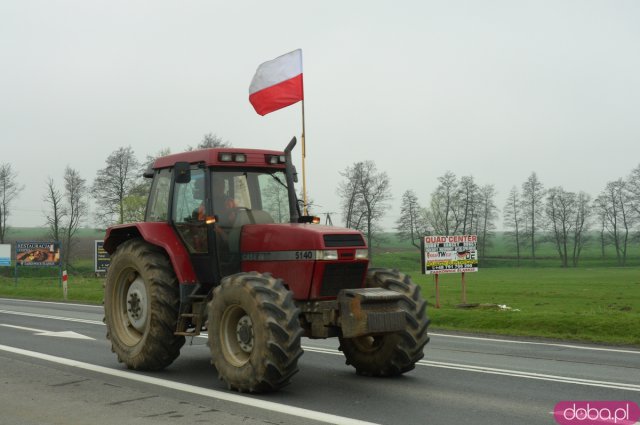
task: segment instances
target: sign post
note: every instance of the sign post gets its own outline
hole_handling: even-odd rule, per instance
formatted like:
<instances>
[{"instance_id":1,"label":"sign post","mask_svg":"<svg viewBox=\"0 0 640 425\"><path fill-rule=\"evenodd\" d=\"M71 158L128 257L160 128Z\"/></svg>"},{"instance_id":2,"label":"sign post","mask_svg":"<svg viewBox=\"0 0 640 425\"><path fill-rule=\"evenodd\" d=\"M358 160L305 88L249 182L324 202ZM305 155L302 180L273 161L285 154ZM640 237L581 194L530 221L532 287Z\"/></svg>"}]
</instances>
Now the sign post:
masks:
<instances>
[{"instance_id":1,"label":"sign post","mask_svg":"<svg viewBox=\"0 0 640 425\"><path fill-rule=\"evenodd\" d=\"M10 267L11 265L11 245L9 244L0 244L0 267Z\"/></svg>"},{"instance_id":2,"label":"sign post","mask_svg":"<svg viewBox=\"0 0 640 425\"><path fill-rule=\"evenodd\" d=\"M11 245L9 244L0 244L0 267L10 267L11 265ZM14 271L14 280L15 278L15 269Z\"/></svg>"},{"instance_id":3,"label":"sign post","mask_svg":"<svg viewBox=\"0 0 640 425\"><path fill-rule=\"evenodd\" d=\"M68 277L67 272L65 269L62 273L62 284L64 300L66 301L68 297Z\"/></svg>"},{"instance_id":4,"label":"sign post","mask_svg":"<svg viewBox=\"0 0 640 425\"><path fill-rule=\"evenodd\" d=\"M478 272L477 239L477 235L449 235L445 236L425 236L422 240L422 274L433 274L435 279L436 299L436 308L440 308L438 275L445 273L461 273L462 295L462 303L467 304L465 272Z\"/></svg>"}]
</instances>

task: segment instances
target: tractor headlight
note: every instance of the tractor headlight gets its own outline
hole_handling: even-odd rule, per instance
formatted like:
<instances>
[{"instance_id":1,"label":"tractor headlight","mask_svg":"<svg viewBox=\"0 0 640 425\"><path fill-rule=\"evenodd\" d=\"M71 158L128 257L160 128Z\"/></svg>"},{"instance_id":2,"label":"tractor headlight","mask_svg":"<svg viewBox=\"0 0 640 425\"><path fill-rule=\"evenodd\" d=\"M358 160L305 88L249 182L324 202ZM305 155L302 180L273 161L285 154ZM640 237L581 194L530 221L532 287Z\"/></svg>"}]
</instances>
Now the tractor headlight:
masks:
<instances>
[{"instance_id":1,"label":"tractor headlight","mask_svg":"<svg viewBox=\"0 0 640 425\"><path fill-rule=\"evenodd\" d=\"M356 249L355 255L355 259L362 260L368 259L368 249Z\"/></svg>"},{"instance_id":2,"label":"tractor headlight","mask_svg":"<svg viewBox=\"0 0 640 425\"><path fill-rule=\"evenodd\" d=\"M323 260L327 261L332 260L337 260L338 258L338 251L336 250L320 250L322 251L317 251L317 255L316 256L318 260Z\"/></svg>"}]
</instances>

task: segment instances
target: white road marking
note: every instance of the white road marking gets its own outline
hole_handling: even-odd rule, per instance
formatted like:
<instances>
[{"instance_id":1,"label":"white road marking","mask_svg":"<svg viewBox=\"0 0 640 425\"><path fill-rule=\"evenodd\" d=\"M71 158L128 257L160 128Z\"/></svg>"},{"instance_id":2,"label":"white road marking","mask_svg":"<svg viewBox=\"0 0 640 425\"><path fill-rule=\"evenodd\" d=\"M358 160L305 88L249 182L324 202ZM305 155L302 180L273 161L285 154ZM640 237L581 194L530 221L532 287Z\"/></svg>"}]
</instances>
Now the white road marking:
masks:
<instances>
[{"instance_id":1,"label":"white road marking","mask_svg":"<svg viewBox=\"0 0 640 425\"><path fill-rule=\"evenodd\" d=\"M103 309L103 306L99 305L89 304L84 304L68 302L56 302L48 301L30 300L14 298L0 298L0 303L1 301L16 302L24 303L41 304L49 304L65 306L69 307L70 306L76 306L89 307Z\"/></svg>"},{"instance_id":2,"label":"white road marking","mask_svg":"<svg viewBox=\"0 0 640 425\"><path fill-rule=\"evenodd\" d=\"M581 385L608 388L631 391L640 392L640 385L612 382L592 380L562 376L533 373L521 371L504 369L500 369L481 366L463 365L459 364L422 360L417 363L418 365L459 370L490 374L502 375L529 379L533 379Z\"/></svg>"},{"instance_id":3,"label":"white road marking","mask_svg":"<svg viewBox=\"0 0 640 425\"><path fill-rule=\"evenodd\" d=\"M480 337L456 335L435 333L430 332L429 335L433 336L451 338L465 339L485 341L515 344L520 344L537 345L576 349L596 351L615 352L640 355L640 350L633 350L619 349L585 346L567 344L553 343L548 343L529 341L523 341L504 339L484 337Z\"/></svg>"},{"instance_id":4,"label":"white road marking","mask_svg":"<svg viewBox=\"0 0 640 425\"><path fill-rule=\"evenodd\" d=\"M90 337L71 331L59 331L59 332L43 330L25 327L5 324L0 324L0 326L32 332L39 336L63 337L64 338L76 339L95 340L95 338Z\"/></svg>"},{"instance_id":5,"label":"white road marking","mask_svg":"<svg viewBox=\"0 0 640 425\"><path fill-rule=\"evenodd\" d=\"M33 313L29 313L7 310L1 310L0 308L0 313L12 315L41 318L55 320L69 321L73 322L89 324L96 325L105 325L102 321L89 320L83 319L55 316Z\"/></svg>"},{"instance_id":6,"label":"white road marking","mask_svg":"<svg viewBox=\"0 0 640 425\"><path fill-rule=\"evenodd\" d=\"M331 424L358 425L369 425L373 423L350 418L277 403L240 395L210 389L137 374L127 371L109 368L64 358L52 356L47 354L17 348L4 345L0 345L0 350L29 357L112 376L167 388L216 399L259 408L289 415Z\"/></svg>"},{"instance_id":7,"label":"white road marking","mask_svg":"<svg viewBox=\"0 0 640 425\"><path fill-rule=\"evenodd\" d=\"M480 373L501 375L521 378L542 380L580 385L592 386L640 392L640 385L621 383L592 380L562 376L533 373L515 370L501 369L479 366L431 361L425 360L420 360L416 365L466 371ZM305 346L301 347L306 351L324 354L341 355L343 354L338 350L323 348Z\"/></svg>"}]
</instances>

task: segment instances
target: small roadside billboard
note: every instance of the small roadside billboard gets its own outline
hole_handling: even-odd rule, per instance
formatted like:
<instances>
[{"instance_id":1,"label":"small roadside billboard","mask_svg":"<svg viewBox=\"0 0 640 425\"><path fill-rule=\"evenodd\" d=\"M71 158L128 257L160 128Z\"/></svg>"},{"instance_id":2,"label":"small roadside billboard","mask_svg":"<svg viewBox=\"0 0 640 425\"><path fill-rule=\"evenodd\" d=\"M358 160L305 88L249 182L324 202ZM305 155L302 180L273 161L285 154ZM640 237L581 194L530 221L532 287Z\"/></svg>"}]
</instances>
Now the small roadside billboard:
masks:
<instances>
[{"instance_id":1,"label":"small roadside billboard","mask_svg":"<svg viewBox=\"0 0 640 425\"><path fill-rule=\"evenodd\" d=\"M6 267L11 266L11 245L9 244L0 244L0 267Z\"/></svg>"}]
</instances>

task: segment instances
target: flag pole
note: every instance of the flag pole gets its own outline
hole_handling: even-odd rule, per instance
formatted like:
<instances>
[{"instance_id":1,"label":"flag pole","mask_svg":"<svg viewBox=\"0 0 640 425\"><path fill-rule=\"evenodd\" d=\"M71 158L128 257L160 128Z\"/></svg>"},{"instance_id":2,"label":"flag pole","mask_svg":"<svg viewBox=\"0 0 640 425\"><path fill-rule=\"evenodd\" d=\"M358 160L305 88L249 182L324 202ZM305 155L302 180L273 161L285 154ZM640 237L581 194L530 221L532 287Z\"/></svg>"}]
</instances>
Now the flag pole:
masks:
<instances>
[{"instance_id":1,"label":"flag pole","mask_svg":"<svg viewBox=\"0 0 640 425\"><path fill-rule=\"evenodd\" d=\"M301 137L302 143L302 173L303 195L303 214L308 216L307 203L306 178L306 174L305 161L306 155L305 132L305 115L304 98L301 102L302 104L302 133Z\"/></svg>"}]
</instances>

